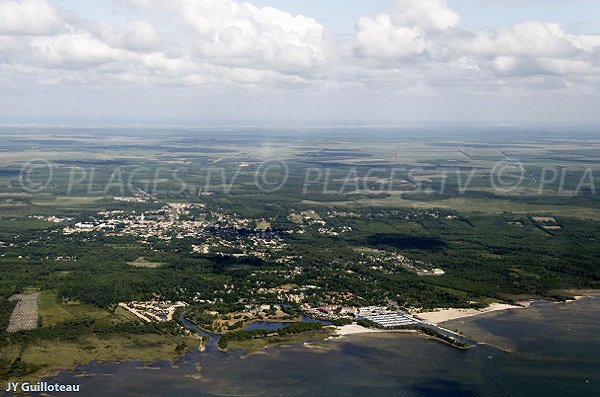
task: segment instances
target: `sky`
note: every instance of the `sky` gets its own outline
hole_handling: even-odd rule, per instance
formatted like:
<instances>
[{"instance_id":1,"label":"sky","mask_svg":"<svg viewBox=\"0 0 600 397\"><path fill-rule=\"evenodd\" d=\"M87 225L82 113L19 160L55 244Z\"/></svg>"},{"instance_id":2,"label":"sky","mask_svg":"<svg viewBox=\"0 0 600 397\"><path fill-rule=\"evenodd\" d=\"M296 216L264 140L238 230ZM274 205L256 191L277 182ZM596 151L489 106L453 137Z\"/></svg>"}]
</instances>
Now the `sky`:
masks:
<instances>
[{"instance_id":1,"label":"sky","mask_svg":"<svg viewBox=\"0 0 600 397\"><path fill-rule=\"evenodd\" d=\"M472 125L600 126L600 1L592 0L113 0L0 0L0 124L5 125L240 125L442 125L446 123Z\"/></svg>"}]
</instances>

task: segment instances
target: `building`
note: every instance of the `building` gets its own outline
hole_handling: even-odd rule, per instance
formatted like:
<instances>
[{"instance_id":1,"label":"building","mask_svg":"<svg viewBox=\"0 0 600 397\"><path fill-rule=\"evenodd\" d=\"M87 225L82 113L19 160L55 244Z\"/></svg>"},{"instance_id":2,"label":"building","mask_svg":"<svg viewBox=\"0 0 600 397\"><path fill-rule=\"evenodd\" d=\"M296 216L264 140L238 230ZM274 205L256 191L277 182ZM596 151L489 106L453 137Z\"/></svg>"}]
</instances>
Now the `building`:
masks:
<instances>
[{"instance_id":1,"label":"building","mask_svg":"<svg viewBox=\"0 0 600 397\"><path fill-rule=\"evenodd\" d=\"M420 322L411 316L402 312L393 312L389 313L369 315L361 317L365 319L374 322L378 326L384 328L389 328L402 327L413 326L419 324Z\"/></svg>"}]
</instances>

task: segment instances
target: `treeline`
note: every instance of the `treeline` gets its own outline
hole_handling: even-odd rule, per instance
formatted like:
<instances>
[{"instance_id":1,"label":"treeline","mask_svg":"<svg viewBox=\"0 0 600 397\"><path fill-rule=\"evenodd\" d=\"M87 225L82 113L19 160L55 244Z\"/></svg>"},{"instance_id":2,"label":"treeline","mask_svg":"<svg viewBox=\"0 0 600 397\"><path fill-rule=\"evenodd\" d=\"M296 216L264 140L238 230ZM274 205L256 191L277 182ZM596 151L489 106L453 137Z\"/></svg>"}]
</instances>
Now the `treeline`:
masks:
<instances>
[{"instance_id":1,"label":"treeline","mask_svg":"<svg viewBox=\"0 0 600 397\"><path fill-rule=\"evenodd\" d=\"M256 330L246 331L244 330L232 333L222 335L217 345L222 349L226 349L230 341L241 341L255 339L270 336L281 336L290 335L319 330L324 326L322 324L314 322L296 322L277 330Z\"/></svg>"},{"instance_id":2,"label":"treeline","mask_svg":"<svg viewBox=\"0 0 600 397\"><path fill-rule=\"evenodd\" d=\"M167 332L171 333L170 328L153 323L131 322L125 322L114 324L100 324L92 318L80 318L82 319L69 320L62 322L50 327L42 327L27 331L22 331L11 334L10 342L28 344L33 343L39 340L50 340L54 339L68 341L73 341L84 335L94 334L99 335L124 334L146 334L151 333L158 334ZM6 336L0 340L0 344L8 343L9 338Z\"/></svg>"},{"instance_id":3,"label":"treeline","mask_svg":"<svg viewBox=\"0 0 600 397\"><path fill-rule=\"evenodd\" d=\"M5 333L9 324L10 317L16 305L16 301L11 301L4 299L0 299L0 334Z\"/></svg>"},{"instance_id":4,"label":"treeline","mask_svg":"<svg viewBox=\"0 0 600 397\"><path fill-rule=\"evenodd\" d=\"M217 316L207 313L204 308L200 306L194 305L194 306L187 308L184 313L185 317L194 323L203 328L212 327L213 322L217 317Z\"/></svg>"}]
</instances>

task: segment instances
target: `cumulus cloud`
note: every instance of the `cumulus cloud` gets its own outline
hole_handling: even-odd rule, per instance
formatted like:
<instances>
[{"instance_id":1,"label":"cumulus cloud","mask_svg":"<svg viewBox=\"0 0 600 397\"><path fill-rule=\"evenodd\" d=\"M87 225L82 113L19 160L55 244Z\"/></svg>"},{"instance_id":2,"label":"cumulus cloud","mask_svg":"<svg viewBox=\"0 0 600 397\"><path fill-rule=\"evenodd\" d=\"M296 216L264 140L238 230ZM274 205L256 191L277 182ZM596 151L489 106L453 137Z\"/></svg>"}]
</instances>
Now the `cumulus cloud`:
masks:
<instances>
[{"instance_id":1,"label":"cumulus cloud","mask_svg":"<svg viewBox=\"0 0 600 397\"><path fill-rule=\"evenodd\" d=\"M543 23L530 21L508 28L500 28L495 33L479 32L466 40L457 42L460 50L474 54L483 55L510 56L527 56L532 57L555 56L564 56L573 55L577 49L566 36L558 24L550 23Z\"/></svg>"},{"instance_id":2,"label":"cumulus cloud","mask_svg":"<svg viewBox=\"0 0 600 397\"><path fill-rule=\"evenodd\" d=\"M529 21L512 26L476 31L462 30L458 13L451 9L446 0L393 0L385 12L358 19L353 39L335 39L329 36L325 27L315 19L270 7L258 7L248 2L232 0L124 0L132 9L132 17L119 27L106 21L89 20L51 5L47 0L0 0L0 79L10 82L12 74L52 84L101 84L250 86L273 85L282 87L315 86L414 90L431 94L435 89L460 86L479 90L513 84L540 89L546 80L551 87L579 87L583 84L597 84L600 74L600 36L571 34L555 23ZM152 14L164 14L172 24L166 33L152 23Z\"/></svg>"},{"instance_id":3,"label":"cumulus cloud","mask_svg":"<svg viewBox=\"0 0 600 397\"><path fill-rule=\"evenodd\" d=\"M254 84L286 81L294 84L304 80L317 67L325 64L328 49L323 26L313 19L284 12L271 7L262 8L230 0L200 0L163 2L151 0L129 2L134 7L142 11L139 18L129 20L123 30L105 21L90 21L72 13L59 10L44 0L0 0L0 62L14 72L38 68L37 76L44 76L43 69L48 71L46 81L54 83L68 81L97 83L103 78L109 82L204 84L208 82L237 82L241 84ZM152 9L170 14L179 24L179 29L167 38L149 21L141 16ZM71 74L59 77L58 69Z\"/></svg>"},{"instance_id":4,"label":"cumulus cloud","mask_svg":"<svg viewBox=\"0 0 600 397\"><path fill-rule=\"evenodd\" d=\"M428 37L431 32L449 30L459 25L460 16L450 9L445 0L395 0L389 12L380 14L374 17L364 17L359 20L356 27L355 44L355 53L358 57L388 60L407 58L413 55L423 54L430 49L431 45Z\"/></svg>"},{"instance_id":5,"label":"cumulus cloud","mask_svg":"<svg viewBox=\"0 0 600 397\"><path fill-rule=\"evenodd\" d=\"M229 0L193 0L176 2L183 24L189 31L192 43L202 57L209 58L218 64L248 67L260 66L276 70L312 68L325 62L327 46L323 33L323 26L313 19L302 16L295 16L271 7L259 8L249 3L240 3Z\"/></svg>"},{"instance_id":6,"label":"cumulus cloud","mask_svg":"<svg viewBox=\"0 0 600 397\"><path fill-rule=\"evenodd\" d=\"M140 20L130 20L127 25L127 29L124 38L125 43L128 48L134 50L156 50L160 47L162 40L156 29L151 23Z\"/></svg>"},{"instance_id":7,"label":"cumulus cloud","mask_svg":"<svg viewBox=\"0 0 600 397\"><path fill-rule=\"evenodd\" d=\"M103 64L119 60L123 54L120 50L111 47L105 43L95 38L88 33L73 32L73 33L63 34L51 37L35 37L28 43L32 52L30 57L40 66L47 66L71 68L72 67L86 67Z\"/></svg>"},{"instance_id":8,"label":"cumulus cloud","mask_svg":"<svg viewBox=\"0 0 600 397\"><path fill-rule=\"evenodd\" d=\"M0 3L0 34L5 35L13 35L17 34L28 35L42 35L56 33L62 26L62 22L55 8L43 0L25 0L21 1L17 0L2 0Z\"/></svg>"},{"instance_id":9,"label":"cumulus cloud","mask_svg":"<svg viewBox=\"0 0 600 397\"><path fill-rule=\"evenodd\" d=\"M574 75L597 74L597 68L594 64L593 57L598 47L600 37L569 35L564 32L558 24L529 21L509 28L500 28L493 32L480 32L452 41L452 45L457 53L473 57L483 64L486 60L491 59L490 65L499 75L532 75L539 74Z\"/></svg>"},{"instance_id":10,"label":"cumulus cloud","mask_svg":"<svg viewBox=\"0 0 600 397\"><path fill-rule=\"evenodd\" d=\"M449 8L446 0L395 0L391 10L391 17L395 25L406 26L410 26L425 30L445 30L457 27L460 21L460 16L455 12Z\"/></svg>"},{"instance_id":11,"label":"cumulus cloud","mask_svg":"<svg viewBox=\"0 0 600 397\"><path fill-rule=\"evenodd\" d=\"M379 70L388 69L420 70L422 78L432 85L452 85L455 80L468 87L476 84L495 87L507 84L518 84L521 80L525 85L534 77L547 75L558 76L564 79L564 86L569 86L568 79L580 76L599 78L600 36L590 35L574 35L566 33L559 24L534 21L529 21L508 27L503 27L492 30L468 31L460 29L460 16L450 9L445 0L396 0L387 12L371 17L363 17L357 22L354 40L354 56L367 67L374 66ZM549 79L549 86L556 87L556 78ZM544 86L538 83L537 88Z\"/></svg>"},{"instance_id":12,"label":"cumulus cloud","mask_svg":"<svg viewBox=\"0 0 600 397\"><path fill-rule=\"evenodd\" d=\"M358 21L355 39L355 54L360 57L365 58L373 58L385 60L395 59L422 53L428 48L428 42L422 35L417 28L401 26L395 25L389 15L381 14L373 18L362 18Z\"/></svg>"}]
</instances>

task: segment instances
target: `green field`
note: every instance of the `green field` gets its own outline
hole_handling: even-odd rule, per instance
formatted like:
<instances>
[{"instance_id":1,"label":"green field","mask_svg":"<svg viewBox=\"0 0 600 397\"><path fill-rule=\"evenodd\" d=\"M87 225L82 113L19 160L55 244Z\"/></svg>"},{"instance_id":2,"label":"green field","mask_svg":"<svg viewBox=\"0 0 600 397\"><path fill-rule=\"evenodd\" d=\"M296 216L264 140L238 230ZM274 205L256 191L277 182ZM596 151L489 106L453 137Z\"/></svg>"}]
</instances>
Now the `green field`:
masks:
<instances>
[{"instance_id":1,"label":"green field","mask_svg":"<svg viewBox=\"0 0 600 397\"><path fill-rule=\"evenodd\" d=\"M39 314L41 318L43 327L49 327L68 320L72 320L86 317L105 322L117 322L124 321L124 318L116 315L106 310L101 309L92 305L75 302L71 302L59 303L56 292L54 291L43 291L40 295L38 306ZM129 317L130 321L133 318Z\"/></svg>"}]
</instances>

